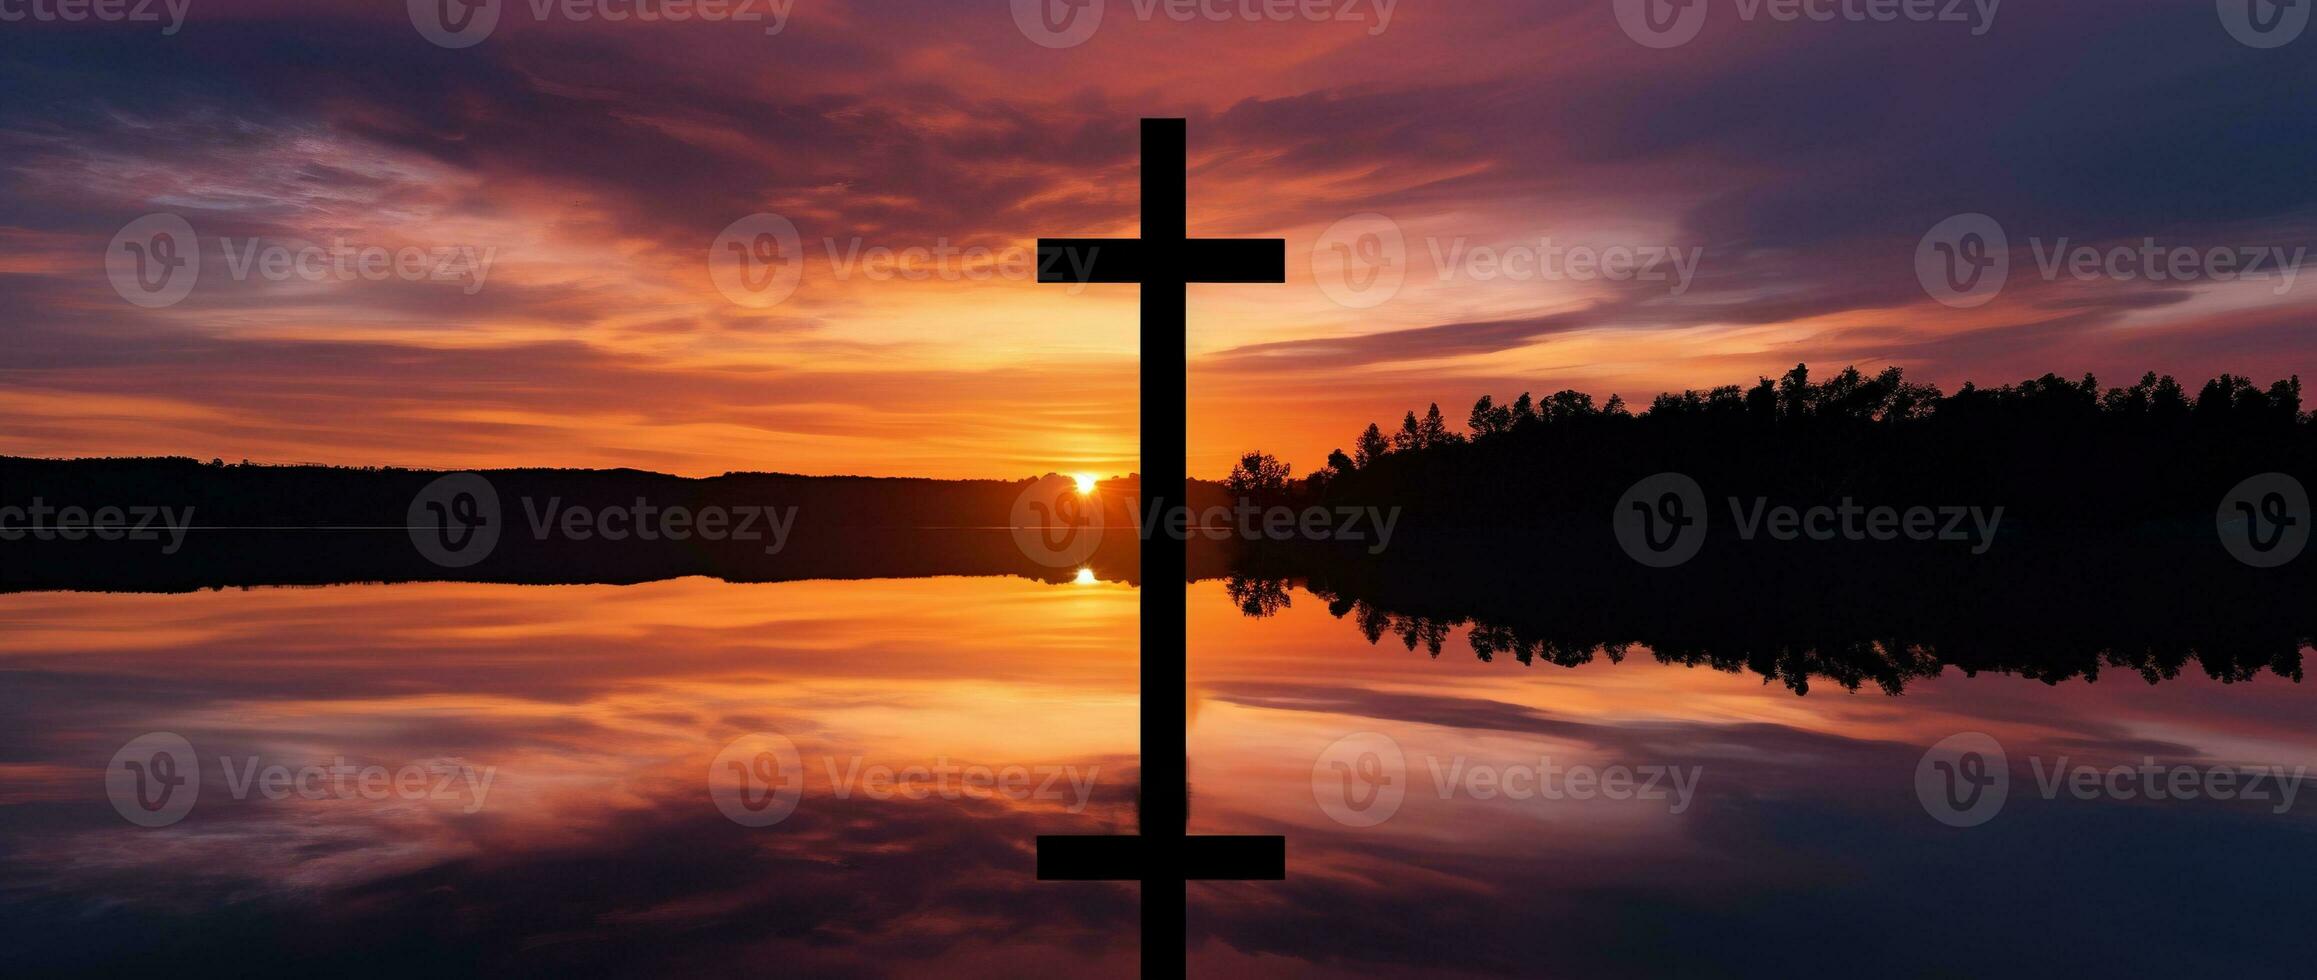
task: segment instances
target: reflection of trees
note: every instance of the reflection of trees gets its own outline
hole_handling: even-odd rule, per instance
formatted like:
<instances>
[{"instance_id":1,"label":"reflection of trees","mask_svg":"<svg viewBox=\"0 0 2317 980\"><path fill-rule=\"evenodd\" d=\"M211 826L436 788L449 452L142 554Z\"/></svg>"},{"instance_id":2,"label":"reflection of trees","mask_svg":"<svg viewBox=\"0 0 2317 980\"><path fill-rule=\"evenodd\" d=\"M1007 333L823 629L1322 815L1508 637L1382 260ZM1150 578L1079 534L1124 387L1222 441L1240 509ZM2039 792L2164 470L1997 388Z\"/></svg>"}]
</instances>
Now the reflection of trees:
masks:
<instances>
[{"instance_id":1,"label":"reflection of trees","mask_svg":"<svg viewBox=\"0 0 2317 980\"><path fill-rule=\"evenodd\" d=\"M2126 388L2049 375L2012 385L1942 390L1910 381L1899 368L1819 377L1802 365L1751 385L1660 395L1638 412L1575 390L1477 401L1465 417L1469 436L1448 431L1437 405L1405 413L1397 429L1372 424L1314 480L1288 486L1311 502L1396 516L1388 551L1319 541L1238 541L1228 563L1242 577L1300 583L1375 645L1388 637L1437 657L1460 633L1477 659L1574 666L1644 645L1659 662L1755 674L1803 694L1815 682L1892 692L1947 670L2001 672L2057 684L2124 672L2154 684L2194 670L2228 683L2271 673L2298 681L2317 620L2317 550L2279 568L2255 569L2232 560L2215 536L2215 508L2231 488L2251 475L2280 471L2317 486L2317 422L2304 412L2298 377L2261 386L2227 374L2193 389L2152 373ZM1700 548L1673 568L1646 567L1617 540L1613 518L1642 479L1665 471L1686 475L1704 497ZM1768 506L1934 514L1938 533L1828 533L1805 541L1748 531ZM1243 581L1232 598L1252 615L1273 615L1287 602ZM1285 469L1256 454L1248 479ZM1965 513L1994 531L1954 533Z\"/></svg>"},{"instance_id":2,"label":"reflection of trees","mask_svg":"<svg viewBox=\"0 0 2317 980\"><path fill-rule=\"evenodd\" d=\"M2095 626L2097 617L2058 627L1950 611L1948 627L1932 635L1868 635L1833 622L1820 634L1786 632L1736 620L1702 631L1687 622L1654 629L1646 615L1629 626L1572 616L1557 621L1551 609L1493 619L1440 609L1429 594L1355 596L1326 582L1305 579L1302 588L1323 601L1331 617L1349 620L1369 643L1380 645L1388 635L1437 659L1461 629L1465 644L1482 663L1509 658L1523 665L1582 666L1600 658L1620 664L1632 646L1646 646L1658 663L1757 675L1805 695L1816 680L1853 692L1870 686L1895 696L1913 681L1940 676L1951 667L1969 676L1985 671L2028 677L2050 684L2097 681L2103 672L2125 671L2153 685L2193 669L2222 682L2251 681L2266 671L2298 683L2310 635L2259 621L2237 631L2215 624L2178 624L2200 638L2152 637L2137 623L2121 622L2105 632ZM1226 585L1231 599L1248 616L1268 617L1287 607L1292 579L1239 576Z\"/></svg>"},{"instance_id":3,"label":"reflection of trees","mask_svg":"<svg viewBox=\"0 0 2317 980\"><path fill-rule=\"evenodd\" d=\"M1226 592L1243 615L1253 618L1268 618L1291 605L1291 596L1287 581L1233 576L1226 581Z\"/></svg>"}]
</instances>

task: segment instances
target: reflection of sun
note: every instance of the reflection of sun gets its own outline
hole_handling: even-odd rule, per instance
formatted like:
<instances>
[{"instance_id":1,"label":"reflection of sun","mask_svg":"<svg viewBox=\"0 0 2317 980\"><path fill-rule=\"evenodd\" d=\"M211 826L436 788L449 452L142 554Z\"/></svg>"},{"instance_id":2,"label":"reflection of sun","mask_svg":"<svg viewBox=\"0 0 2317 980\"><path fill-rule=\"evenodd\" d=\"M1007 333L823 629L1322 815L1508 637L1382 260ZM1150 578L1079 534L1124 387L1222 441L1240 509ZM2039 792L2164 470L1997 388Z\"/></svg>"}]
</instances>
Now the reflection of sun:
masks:
<instances>
[{"instance_id":1,"label":"reflection of sun","mask_svg":"<svg viewBox=\"0 0 2317 980\"><path fill-rule=\"evenodd\" d=\"M1091 495L1097 491L1097 477L1092 474L1073 474L1072 478L1075 482L1077 491L1082 495Z\"/></svg>"},{"instance_id":2,"label":"reflection of sun","mask_svg":"<svg viewBox=\"0 0 2317 980\"><path fill-rule=\"evenodd\" d=\"M1085 585L1097 584L1096 576L1090 567L1082 567L1077 570L1074 580L1074 584Z\"/></svg>"}]
</instances>

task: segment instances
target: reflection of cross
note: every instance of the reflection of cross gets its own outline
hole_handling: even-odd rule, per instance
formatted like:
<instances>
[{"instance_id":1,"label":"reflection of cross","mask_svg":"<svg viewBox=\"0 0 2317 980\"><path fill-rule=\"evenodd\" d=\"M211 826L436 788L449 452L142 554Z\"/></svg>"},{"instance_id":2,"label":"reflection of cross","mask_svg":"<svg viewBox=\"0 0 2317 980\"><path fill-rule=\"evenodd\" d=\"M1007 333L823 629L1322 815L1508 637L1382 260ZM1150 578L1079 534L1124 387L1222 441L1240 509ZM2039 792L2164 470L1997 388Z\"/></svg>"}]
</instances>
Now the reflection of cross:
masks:
<instances>
[{"instance_id":1,"label":"reflection of cross","mask_svg":"<svg viewBox=\"0 0 2317 980\"><path fill-rule=\"evenodd\" d=\"M1141 546L1140 775L1139 836L1041 836L1038 841L1037 877L1048 880L1141 880L1144 975L1183 974L1187 880L1281 880L1285 874L1284 838L1276 836L1188 836L1185 543L1152 541ZM1140 283L1141 515L1160 515L1159 528L1186 504L1187 406L1186 282L1284 283L1284 239L1187 239L1185 120L1145 118L1141 123L1141 236L1133 239L1039 239L1039 283Z\"/></svg>"}]
</instances>

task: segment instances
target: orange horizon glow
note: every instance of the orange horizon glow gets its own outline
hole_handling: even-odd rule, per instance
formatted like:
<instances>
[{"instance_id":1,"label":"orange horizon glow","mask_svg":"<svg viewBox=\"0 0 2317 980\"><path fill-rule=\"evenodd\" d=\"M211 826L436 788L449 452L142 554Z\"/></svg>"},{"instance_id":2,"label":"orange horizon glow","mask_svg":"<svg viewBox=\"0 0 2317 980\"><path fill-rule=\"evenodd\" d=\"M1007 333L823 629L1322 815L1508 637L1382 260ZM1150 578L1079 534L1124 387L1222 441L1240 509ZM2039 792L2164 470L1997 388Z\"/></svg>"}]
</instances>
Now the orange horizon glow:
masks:
<instances>
[{"instance_id":1,"label":"orange horizon glow","mask_svg":"<svg viewBox=\"0 0 2317 980\"><path fill-rule=\"evenodd\" d=\"M1456 423L1476 398L1575 389L1642 408L1656 393L1752 382L1806 361L1816 369L1905 367L1918 382L2004 384L2050 372L2126 383L2148 369L2180 376L2317 374L2316 293L2262 282L2038 282L2021 242L2012 285L1992 304L1953 310L1926 296L1910 260L1924 221L1980 202L1871 194L1841 182L1860 157L1831 162L1745 127L1673 115L1646 146L1602 100L1668 83L1605 15L1451 4L1401 10L1390 28L1391 73L1378 74L1375 39L1353 25L1119 21L1083 47L1054 52L1024 41L1007 16L957 8L895 24L843 7L799 11L789 33L514 24L454 63L486 74L436 88L374 92L262 64L267 89L322 93L274 112L202 102L27 143L0 238L0 273L14 283L8 355L0 364L0 455L59 458L138 455L434 469L630 467L692 477L734 472L1012 479L1049 472L1131 473L1139 469L1137 287L1037 285L1028 260L1038 236L1136 234L1138 116L1189 117L1191 235L1286 239L1285 284L1191 286L1187 330L1190 474L1219 479L1241 454L1260 449L1308 473L1365 427L1435 403ZM473 250L489 267L443 281L275 280L230 271L248 242ZM115 229L159 211L185 218L204 262L197 286L175 305L140 309L117 293L103 263ZM1509 274L1497 255L1551 247L1698 249L1693 279L1659 282ZM722 231L766 211L795 227L794 290L736 300L711 266ZM400 11L340 11L223 0L204 12L257 31L294 11L301 37L409 31ZM1400 238L1392 291L1346 298L1342 227L1378 214ZM1792 50L1731 41L1698 69L1804 71L1839 32L1787 33ZM1787 212L1819 186L1894 208L1889 224L1825 229ZM2171 235L2187 245L2282 240L2299 226L2279 218L2200 243L2195 222ZM237 138L217 141L196 119L241 118ZM2094 235L2063 222L2018 233ZM1903 145L1877 148L1890 161L1922 157ZM842 40L876 36L875 58Z\"/></svg>"}]
</instances>

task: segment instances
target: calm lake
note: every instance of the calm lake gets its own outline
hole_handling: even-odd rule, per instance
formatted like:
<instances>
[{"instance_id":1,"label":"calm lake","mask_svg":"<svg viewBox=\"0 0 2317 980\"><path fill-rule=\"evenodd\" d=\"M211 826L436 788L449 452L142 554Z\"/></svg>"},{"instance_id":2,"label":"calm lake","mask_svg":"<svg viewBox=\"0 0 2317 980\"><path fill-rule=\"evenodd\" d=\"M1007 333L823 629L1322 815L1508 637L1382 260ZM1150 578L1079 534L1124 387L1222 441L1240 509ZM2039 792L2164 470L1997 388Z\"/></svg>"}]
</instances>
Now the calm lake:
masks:
<instances>
[{"instance_id":1,"label":"calm lake","mask_svg":"<svg viewBox=\"0 0 2317 980\"><path fill-rule=\"evenodd\" d=\"M0 958L9 972L770 974L998 976L1135 974L1138 940L1134 886L1032 880L1036 834L1133 832L1136 761L1135 587L993 576L739 584L693 577L623 586L423 583L134 594L27 592L0 596ZM2276 672L2224 685L2190 664L2159 683L2122 670L2057 683L1948 669L1893 694L1818 682L1804 695L1756 673L1661 663L1643 646L1571 667L1476 656L1467 625L1423 623L1369 609L1334 615L1326 598L1289 585L1247 616L1245 597L1210 579L1190 588L1192 832L1286 834L1288 881L1193 884L1189 957L1200 976L2209 975L2306 971L2307 883L2317 879L2317 800L2290 796L2317 755L2312 689ZM166 771L154 735L190 749L189 767Z\"/></svg>"}]
</instances>

